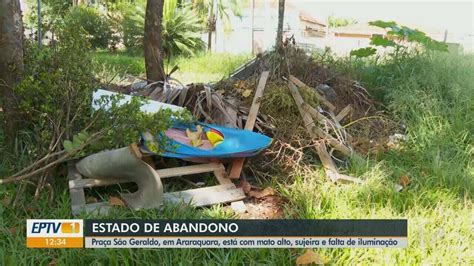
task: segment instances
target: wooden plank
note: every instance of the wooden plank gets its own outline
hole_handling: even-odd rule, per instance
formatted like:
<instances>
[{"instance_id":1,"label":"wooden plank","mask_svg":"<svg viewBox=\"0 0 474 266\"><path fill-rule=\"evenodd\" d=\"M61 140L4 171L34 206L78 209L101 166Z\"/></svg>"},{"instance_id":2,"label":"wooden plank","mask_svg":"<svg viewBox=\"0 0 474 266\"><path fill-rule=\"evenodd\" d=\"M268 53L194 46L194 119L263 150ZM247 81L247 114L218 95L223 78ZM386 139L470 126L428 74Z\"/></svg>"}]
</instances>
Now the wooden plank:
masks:
<instances>
[{"instance_id":1,"label":"wooden plank","mask_svg":"<svg viewBox=\"0 0 474 266\"><path fill-rule=\"evenodd\" d=\"M226 176L226 171L218 170L219 171L214 171L214 174L219 184L223 185L226 184L230 184L233 182L228 178ZM230 206L235 213L243 213L247 211L247 209L245 203L241 200L237 201L231 202Z\"/></svg>"},{"instance_id":2,"label":"wooden plank","mask_svg":"<svg viewBox=\"0 0 474 266\"><path fill-rule=\"evenodd\" d=\"M220 163L210 163L208 164L202 164L187 166L162 169L157 170L158 175L162 178L170 178L170 177L187 175L203 173L217 171L225 171L225 167ZM117 179L104 180L98 179L82 179L78 180L69 180L69 188L81 188L112 185L120 183L129 182L129 180Z\"/></svg>"},{"instance_id":3,"label":"wooden plank","mask_svg":"<svg viewBox=\"0 0 474 266\"><path fill-rule=\"evenodd\" d=\"M318 111L310 105L306 103L303 102L302 105L303 110L307 112L312 116L319 122L323 124L324 124L328 123L328 119Z\"/></svg>"},{"instance_id":4,"label":"wooden plank","mask_svg":"<svg viewBox=\"0 0 474 266\"><path fill-rule=\"evenodd\" d=\"M334 105L328 101L325 97L321 95L316 91L312 88L307 85L293 75L289 75L289 80L295 84L296 86L309 89L310 90L312 90L316 92L316 94L315 94L318 100L326 106L330 111L334 111L336 109Z\"/></svg>"},{"instance_id":5,"label":"wooden plank","mask_svg":"<svg viewBox=\"0 0 474 266\"><path fill-rule=\"evenodd\" d=\"M313 139L322 138L326 140L329 144L339 151L345 155L350 155L351 151L350 149L333 137L316 126L314 121L309 113L304 111L303 105L305 104L303 99L296 86L293 82L289 81L288 84L292 95L295 101L306 128L310 135Z\"/></svg>"},{"instance_id":6,"label":"wooden plank","mask_svg":"<svg viewBox=\"0 0 474 266\"><path fill-rule=\"evenodd\" d=\"M206 206L216 204L230 202L244 199L246 196L241 188L236 188L234 184L226 184L224 185L220 185L175 192L167 193L164 194L164 201L172 203L189 203L196 207Z\"/></svg>"},{"instance_id":7,"label":"wooden plank","mask_svg":"<svg viewBox=\"0 0 474 266\"><path fill-rule=\"evenodd\" d=\"M365 183L364 182L362 179L350 176L343 174L339 174L337 182L338 181L345 181L361 184Z\"/></svg>"},{"instance_id":8,"label":"wooden plank","mask_svg":"<svg viewBox=\"0 0 474 266\"><path fill-rule=\"evenodd\" d=\"M188 190L168 193L164 193L164 200L168 202L178 203L179 202L189 203L197 207L230 202L233 209L237 211L241 210L245 211L245 204L241 200L245 198L245 194L241 188L236 188L232 181L225 177L225 167L220 163L203 164L157 170L160 176L166 178L174 176L195 174L213 171L220 185L209 187ZM85 200L83 188L88 187L103 186L126 182L130 182L126 180L117 179L113 180L83 179L75 169L74 164L71 164L73 168L69 172L68 176L71 194L71 202L77 203L72 205L72 214L77 215L84 211L89 214L100 215L107 214L112 207L106 202L93 203L89 204L85 204ZM82 193L82 201L72 199L75 195L79 195L72 192L77 192ZM77 174L76 178L72 178L73 174Z\"/></svg>"},{"instance_id":9,"label":"wooden plank","mask_svg":"<svg viewBox=\"0 0 474 266\"><path fill-rule=\"evenodd\" d=\"M69 187L71 188L80 189L93 187L104 186L112 185L122 183L130 182L130 180L116 179L109 179L105 180L99 179L83 179L79 180L73 180L69 181Z\"/></svg>"},{"instance_id":10,"label":"wooden plank","mask_svg":"<svg viewBox=\"0 0 474 266\"><path fill-rule=\"evenodd\" d=\"M242 171L245 160L244 158L237 158L232 161L231 169L229 174L229 178L234 179L236 179L240 178L240 175Z\"/></svg>"},{"instance_id":11,"label":"wooden plank","mask_svg":"<svg viewBox=\"0 0 474 266\"><path fill-rule=\"evenodd\" d=\"M338 177L339 173L338 175L337 169L332 159L327 151L325 144L321 143L316 144L316 150L319 156L327 177L333 182L337 181Z\"/></svg>"},{"instance_id":12,"label":"wooden plank","mask_svg":"<svg viewBox=\"0 0 474 266\"><path fill-rule=\"evenodd\" d=\"M216 171L217 170L225 170L225 167L220 163L209 163L207 164L200 164L188 166L178 167L173 168L161 169L157 170L158 175L162 178L167 178L177 176L189 175L193 174L197 174Z\"/></svg>"},{"instance_id":13,"label":"wooden plank","mask_svg":"<svg viewBox=\"0 0 474 266\"><path fill-rule=\"evenodd\" d=\"M224 184L230 184L233 182L228 178L225 176L227 175L225 169L223 170L218 170L213 172L219 184L223 185Z\"/></svg>"},{"instance_id":14,"label":"wooden plank","mask_svg":"<svg viewBox=\"0 0 474 266\"><path fill-rule=\"evenodd\" d=\"M84 192L82 188L77 189L73 187L69 187L69 191L71 200L71 206L74 211L75 206L80 206L85 204L86 202ZM76 169L75 164L75 162L69 162L68 165L68 178L69 182L77 181L81 181L82 177Z\"/></svg>"},{"instance_id":15,"label":"wooden plank","mask_svg":"<svg viewBox=\"0 0 474 266\"><path fill-rule=\"evenodd\" d=\"M253 100L248 116L248 118L245 125L245 129L248 130L253 130L258 113L261 104L261 100L269 74L269 71L263 71L261 75Z\"/></svg>"},{"instance_id":16,"label":"wooden plank","mask_svg":"<svg viewBox=\"0 0 474 266\"><path fill-rule=\"evenodd\" d=\"M325 144L319 142L316 146L316 150L319 156L323 166L325 170L326 175L332 182L345 181L353 182L356 183L361 184L364 182L361 179L354 177L338 173L336 166L334 162L327 151Z\"/></svg>"},{"instance_id":17,"label":"wooden plank","mask_svg":"<svg viewBox=\"0 0 474 266\"><path fill-rule=\"evenodd\" d=\"M324 125L332 125L335 129L341 131L339 132L344 132L344 135L348 138L346 139L350 141L352 140L352 136L348 133L346 132L332 112L328 112L331 119L325 116L320 113L314 108L308 104L307 103L303 103L303 107L305 111L309 113L312 116L320 123Z\"/></svg>"},{"instance_id":18,"label":"wooden plank","mask_svg":"<svg viewBox=\"0 0 474 266\"><path fill-rule=\"evenodd\" d=\"M338 113L335 118L336 121L339 122L347 116L352 110L352 106L349 104Z\"/></svg>"},{"instance_id":19,"label":"wooden plank","mask_svg":"<svg viewBox=\"0 0 474 266\"><path fill-rule=\"evenodd\" d=\"M225 105L225 107L224 107L228 114L228 117L225 117L225 125L226 127L237 128L237 117L238 113L236 109L234 109L235 103L235 99L228 99L229 105Z\"/></svg>"},{"instance_id":20,"label":"wooden plank","mask_svg":"<svg viewBox=\"0 0 474 266\"><path fill-rule=\"evenodd\" d=\"M309 113L305 112L304 108L303 110L304 101L298 90L295 85L295 84L290 81L288 84L291 93L296 103L301 116L303 120L304 124L312 138L317 139L315 138L321 137L320 134L316 134L314 129L315 125L314 121Z\"/></svg>"},{"instance_id":21,"label":"wooden plank","mask_svg":"<svg viewBox=\"0 0 474 266\"><path fill-rule=\"evenodd\" d=\"M242 189L240 188L236 188L234 184L228 184L224 185L220 185L174 192L164 193L164 203L181 203L190 204L195 207L200 207L241 200L246 197ZM96 215L100 214L102 215L107 213L113 207L108 204L108 202L101 202L97 203L94 203L73 207L73 214L76 215L84 211L90 214L92 213Z\"/></svg>"},{"instance_id":22,"label":"wooden plank","mask_svg":"<svg viewBox=\"0 0 474 266\"><path fill-rule=\"evenodd\" d=\"M84 212L88 214L99 215L106 215L112 207L113 206L110 206L108 202L99 202L97 203L91 203L80 206L73 206L72 211L73 215L77 215L81 213L82 212Z\"/></svg>"},{"instance_id":23,"label":"wooden plank","mask_svg":"<svg viewBox=\"0 0 474 266\"><path fill-rule=\"evenodd\" d=\"M136 143L132 143L130 146L130 149L135 156L140 159L144 156L143 155L141 151L140 150L140 149Z\"/></svg>"},{"instance_id":24,"label":"wooden plank","mask_svg":"<svg viewBox=\"0 0 474 266\"><path fill-rule=\"evenodd\" d=\"M244 129L249 130L253 130L261 103L261 97L262 97L269 74L269 71L264 71L261 75L253 100L247 119ZM233 161L229 175L229 178L234 179L238 179L240 176L244 164L245 158L238 158Z\"/></svg>"}]
</instances>

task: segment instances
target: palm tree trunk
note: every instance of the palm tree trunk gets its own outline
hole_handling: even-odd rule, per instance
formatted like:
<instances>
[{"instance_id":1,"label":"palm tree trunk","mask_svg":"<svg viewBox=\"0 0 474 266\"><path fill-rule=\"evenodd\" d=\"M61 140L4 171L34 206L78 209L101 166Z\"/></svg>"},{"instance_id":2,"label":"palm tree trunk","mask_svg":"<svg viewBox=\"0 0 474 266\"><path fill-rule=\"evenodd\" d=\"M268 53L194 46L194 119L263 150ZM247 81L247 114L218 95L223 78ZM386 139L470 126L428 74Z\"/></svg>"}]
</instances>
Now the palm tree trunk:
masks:
<instances>
[{"instance_id":1,"label":"palm tree trunk","mask_svg":"<svg viewBox=\"0 0 474 266\"><path fill-rule=\"evenodd\" d=\"M0 99L2 104L4 120L3 127L5 138L5 142L6 146L12 148L14 141L17 127L16 100L14 90L15 86L20 82L23 72L23 30L22 17L19 0L2 0L0 3Z\"/></svg>"},{"instance_id":2,"label":"palm tree trunk","mask_svg":"<svg viewBox=\"0 0 474 266\"><path fill-rule=\"evenodd\" d=\"M212 40L212 32L213 31L209 30L208 35L208 44L207 48L209 52L211 52L212 46L211 44Z\"/></svg>"},{"instance_id":3,"label":"palm tree trunk","mask_svg":"<svg viewBox=\"0 0 474 266\"><path fill-rule=\"evenodd\" d=\"M285 4L285 0L279 0L278 26L277 33L276 42L276 46L277 48L281 47L283 39L283 30L284 14Z\"/></svg>"},{"instance_id":4,"label":"palm tree trunk","mask_svg":"<svg viewBox=\"0 0 474 266\"><path fill-rule=\"evenodd\" d=\"M209 52L211 52L212 46L212 34L216 27L215 23L214 10L214 4L215 0L213 0L212 2L211 0L211 5L209 10L208 21L208 43L207 48Z\"/></svg>"},{"instance_id":5,"label":"palm tree trunk","mask_svg":"<svg viewBox=\"0 0 474 266\"><path fill-rule=\"evenodd\" d=\"M162 21L164 0L147 0L145 21L144 44L144 48L146 72L148 82L157 81L163 81L165 77L163 65L162 40Z\"/></svg>"}]
</instances>

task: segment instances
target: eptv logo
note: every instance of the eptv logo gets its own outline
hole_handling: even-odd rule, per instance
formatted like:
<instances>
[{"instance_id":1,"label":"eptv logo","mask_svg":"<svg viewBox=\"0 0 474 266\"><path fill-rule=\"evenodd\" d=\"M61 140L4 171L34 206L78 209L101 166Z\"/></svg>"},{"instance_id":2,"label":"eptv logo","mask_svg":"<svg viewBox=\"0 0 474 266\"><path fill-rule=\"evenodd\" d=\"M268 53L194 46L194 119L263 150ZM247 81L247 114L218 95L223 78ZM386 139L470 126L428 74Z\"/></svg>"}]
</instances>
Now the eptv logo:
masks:
<instances>
[{"instance_id":1,"label":"eptv logo","mask_svg":"<svg viewBox=\"0 0 474 266\"><path fill-rule=\"evenodd\" d=\"M32 226L32 230L31 233L33 234L37 233L38 234L43 233L43 232L47 234L56 234L59 232L66 234L76 233L76 234L80 232L82 226L77 222L72 223L70 222L34 222Z\"/></svg>"},{"instance_id":2,"label":"eptv logo","mask_svg":"<svg viewBox=\"0 0 474 266\"><path fill-rule=\"evenodd\" d=\"M32 248L60 248L83 247L83 220L77 219L29 219L27 222L27 247Z\"/></svg>"}]
</instances>

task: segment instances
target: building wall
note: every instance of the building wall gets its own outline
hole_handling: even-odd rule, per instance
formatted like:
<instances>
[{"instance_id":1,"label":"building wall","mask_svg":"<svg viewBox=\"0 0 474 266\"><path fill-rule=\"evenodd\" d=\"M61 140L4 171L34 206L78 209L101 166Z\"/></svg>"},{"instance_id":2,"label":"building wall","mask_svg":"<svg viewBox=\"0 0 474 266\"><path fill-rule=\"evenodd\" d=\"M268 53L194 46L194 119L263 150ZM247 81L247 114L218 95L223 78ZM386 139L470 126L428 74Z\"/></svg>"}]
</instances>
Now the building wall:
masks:
<instances>
[{"instance_id":1,"label":"building wall","mask_svg":"<svg viewBox=\"0 0 474 266\"><path fill-rule=\"evenodd\" d=\"M261 52L272 48L275 43L278 19L278 8L277 1L273 0L259 0L254 13L254 21L253 34L254 44L252 50L252 14L251 5L243 9L243 18L231 17L232 30L225 30L222 21L218 20L217 27L217 33L213 37L212 50L216 52L242 53ZM288 37L294 35L297 43L306 48L311 49L325 49L325 47L329 47L336 53L340 55L347 55L352 50L368 46L370 42L368 35L335 36L331 33L320 36L316 36L305 31L306 26L309 26L308 22L300 20L299 16L300 10L293 7L288 7L288 0L285 10L284 31L284 35ZM474 36L456 34L448 32L447 43L460 43L463 47L460 49L466 52L474 52ZM426 32L431 37L440 41L444 41L444 33L434 33ZM323 14L317 14L313 12L310 15L321 21L326 21L327 17ZM207 34L203 34L203 40L207 43ZM318 27L315 23L311 27Z\"/></svg>"}]
</instances>

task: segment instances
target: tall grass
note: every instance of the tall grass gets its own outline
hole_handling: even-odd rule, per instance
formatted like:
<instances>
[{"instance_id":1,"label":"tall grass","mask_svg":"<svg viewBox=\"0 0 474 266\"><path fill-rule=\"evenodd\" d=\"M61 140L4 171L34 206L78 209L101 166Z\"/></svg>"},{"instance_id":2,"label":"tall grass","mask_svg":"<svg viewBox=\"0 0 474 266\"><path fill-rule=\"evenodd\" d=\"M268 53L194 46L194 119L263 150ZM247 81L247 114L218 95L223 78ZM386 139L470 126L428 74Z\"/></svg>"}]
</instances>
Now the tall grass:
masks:
<instances>
[{"instance_id":1,"label":"tall grass","mask_svg":"<svg viewBox=\"0 0 474 266\"><path fill-rule=\"evenodd\" d=\"M331 263L337 265L438 265L442 264L469 265L473 262L472 248L474 241L472 230L474 169L473 165L474 95L474 57L444 54L431 57L415 57L402 63L354 64L346 62L345 69L358 76L369 89L377 92L390 113L406 126L408 141L402 150L388 152L376 160L357 157L351 158L347 173L358 176L367 181L364 185L347 185L335 186L325 180L324 173L318 165L310 171L286 173L295 177L290 184L275 176L269 183L287 200L283 207L286 218L308 218L312 219L331 218L407 218L409 222L409 246L405 249L319 249L315 251L329 258ZM0 207L0 264L47 264L53 260L58 264L100 264L125 265L146 264L199 265L233 265L250 264L281 265L294 264L295 260L303 251L283 249L198 249L134 250L130 249L102 250L26 250L24 232L26 218L71 218L69 198L64 177L57 177L56 200L49 204L46 195L36 202L27 196L16 209ZM182 206L167 206L164 211L135 211L120 209L110 214L108 218L230 218L234 215L220 206L196 210ZM397 193L394 188L402 175L408 175L411 181L407 189ZM198 70L214 63L215 58L197 59L200 63L188 68ZM1 195L11 197L11 193L2 188ZM226 73L224 67L220 74Z\"/></svg>"},{"instance_id":2,"label":"tall grass","mask_svg":"<svg viewBox=\"0 0 474 266\"><path fill-rule=\"evenodd\" d=\"M384 99L389 109L400 121L406 125L409 139L407 151L403 155L411 159L403 160L405 168L411 168L415 177L422 172L424 176L431 176L431 178L419 176L413 180L420 183L448 189L460 194L473 194L473 187L472 164L474 152L473 140L474 126L474 64L474 56L464 56L453 54L438 54L433 56L417 57L409 59L403 64L387 64L377 68L373 76L365 78L370 87L379 87L384 91ZM390 153L388 158L396 162L400 161L399 154ZM391 77L383 79L379 77Z\"/></svg>"}]
</instances>

